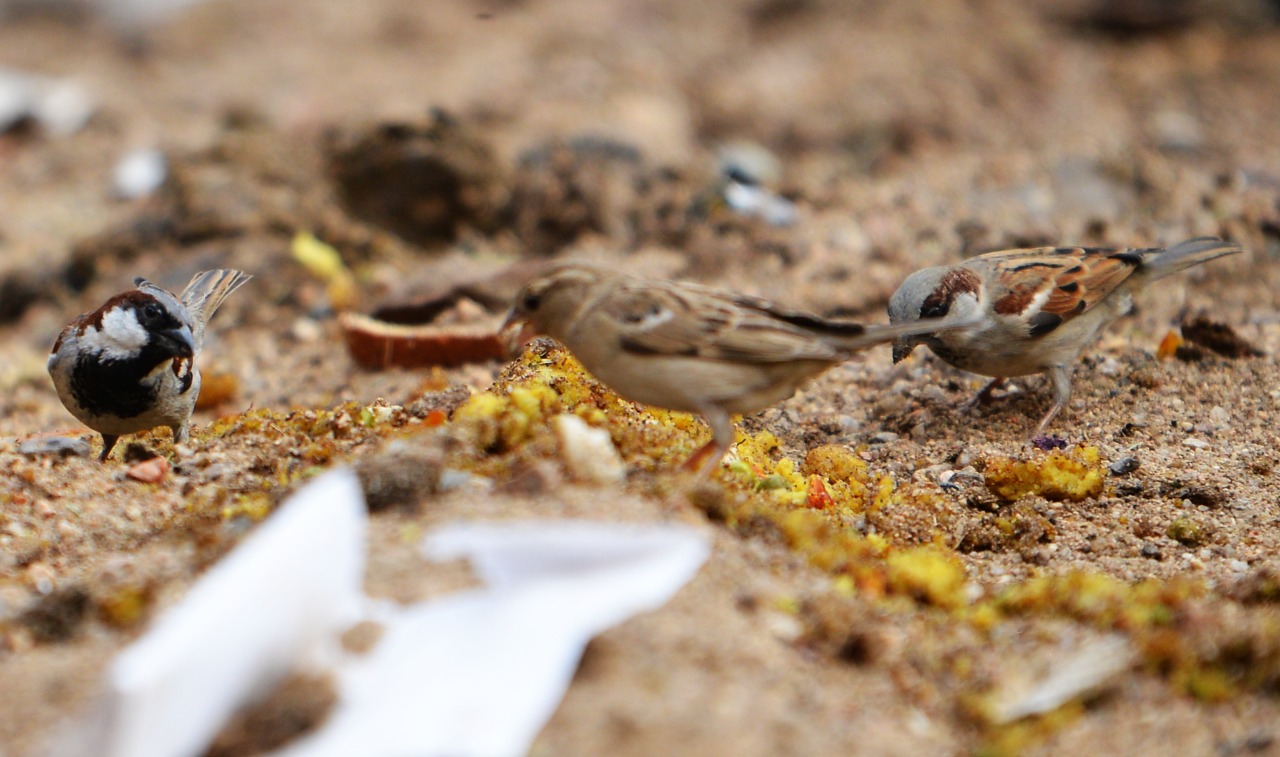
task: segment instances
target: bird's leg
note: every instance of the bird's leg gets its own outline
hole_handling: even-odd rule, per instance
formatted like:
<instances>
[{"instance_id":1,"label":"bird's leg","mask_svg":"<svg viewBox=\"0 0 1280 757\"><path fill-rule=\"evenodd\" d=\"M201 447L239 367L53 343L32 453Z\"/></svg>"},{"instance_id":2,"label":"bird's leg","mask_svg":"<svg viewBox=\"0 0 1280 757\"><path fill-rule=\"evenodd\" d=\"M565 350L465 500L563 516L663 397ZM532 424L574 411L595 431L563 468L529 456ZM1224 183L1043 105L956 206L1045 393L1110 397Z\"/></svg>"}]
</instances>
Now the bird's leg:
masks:
<instances>
[{"instance_id":1,"label":"bird's leg","mask_svg":"<svg viewBox=\"0 0 1280 757\"><path fill-rule=\"evenodd\" d=\"M730 415L721 408L710 408L703 411L702 415L712 431L712 438L685 461L682 466L683 470L696 471L696 479L706 479L722 460L732 442L733 436L733 427Z\"/></svg>"},{"instance_id":2,"label":"bird's leg","mask_svg":"<svg viewBox=\"0 0 1280 757\"><path fill-rule=\"evenodd\" d=\"M979 406L989 403L992 399L993 392L1005 382L1005 377L996 377L989 382L974 396L962 406L961 411L965 413L971 412Z\"/></svg>"},{"instance_id":3,"label":"bird's leg","mask_svg":"<svg viewBox=\"0 0 1280 757\"><path fill-rule=\"evenodd\" d=\"M100 462L105 463L118 440L120 436L102 434L103 444L103 449L99 457Z\"/></svg>"},{"instance_id":4,"label":"bird's leg","mask_svg":"<svg viewBox=\"0 0 1280 757\"><path fill-rule=\"evenodd\" d=\"M1036 436L1042 436L1050 423L1068 404L1071 394L1071 370L1068 366L1055 365L1046 372L1054 391L1054 403L1039 423L1035 433Z\"/></svg>"}]
</instances>

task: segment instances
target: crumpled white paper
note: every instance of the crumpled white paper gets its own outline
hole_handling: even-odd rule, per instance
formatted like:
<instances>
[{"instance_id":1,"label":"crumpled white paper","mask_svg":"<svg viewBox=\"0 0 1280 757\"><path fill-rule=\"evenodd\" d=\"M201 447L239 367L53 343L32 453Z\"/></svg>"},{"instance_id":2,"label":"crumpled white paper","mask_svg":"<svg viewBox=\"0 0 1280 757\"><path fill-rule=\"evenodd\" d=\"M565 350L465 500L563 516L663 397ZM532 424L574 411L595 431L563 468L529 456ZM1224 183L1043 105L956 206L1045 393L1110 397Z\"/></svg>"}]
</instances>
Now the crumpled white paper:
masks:
<instances>
[{"instance_id":1,"label":"crumpled white paper","mask_svg":"<svg viewBox=\"0 0 1280 757\"><path fill-rule=\"evenodd\" d=\"M228 717L293 668L315 669L327 657L339 686L339 703L319 730L275 754L290 757L400 757L522 755L557 707L590 637L634 614L661 606L694 575L709 553L707 539L692 528L673 526L629 526L560 521L453 525L430 535L423 548L435 560L467 558L488 586L407 607L370 600L361 593L367 515L354 474L345 470L326 474L288 500L256 532L215 567L110 666L104 705L54 750L55 756L180 757L200 755ZM381 640L364 656L338 655L337 636L361 617L360 606L368 617L385 625Z\"/></svg>"},{"instance_id":2,"label":"crumpled white paper","mask_svg":"<svg viewBox=\"0 0 1280 757\"><path fill-rule=\"evenodd\" d=\"M336 637L359 619L363 604L364 536L367 517L359 487L353 472L342 470L323 475L290 499L192 587L182 601L162 615L146 634L119 655L108 670L104 705L87 727L56 746L54 754L112 757L179 757L201 753L230 714L293 668L325 653L325 646L336 647Z\"/></svg>"},{"instance_id":3,"label":"crumpled white paper","mask_svg":"<svg viewBox=\"0 0 1280 757\"><path fill-rule=\"evenodd\" d=\"M392 615L382 641L365 659L358 659L340 673L342 703L315 735L276 755L280 757L398 757L523 755L565 694L584 647L592 636L636 613L660 607L695 574L709 552L706 539L692 529L668 526L633 527L579 522L449 526L428 538L424 550L434 559L467 558L489 587L410 607Z\"/></svg>"}]
</instances>

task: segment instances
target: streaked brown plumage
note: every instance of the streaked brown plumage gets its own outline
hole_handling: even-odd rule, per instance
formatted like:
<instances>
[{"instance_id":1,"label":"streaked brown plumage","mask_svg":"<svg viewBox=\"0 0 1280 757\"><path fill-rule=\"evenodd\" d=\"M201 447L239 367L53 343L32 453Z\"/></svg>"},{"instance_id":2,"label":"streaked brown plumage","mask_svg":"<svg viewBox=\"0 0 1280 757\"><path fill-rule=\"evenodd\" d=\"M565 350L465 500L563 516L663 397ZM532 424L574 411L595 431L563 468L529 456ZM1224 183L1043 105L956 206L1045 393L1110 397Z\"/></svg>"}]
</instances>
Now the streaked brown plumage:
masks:
<instances>
[{"instance_id":1,"label":"streaked brown plumage","mask_svg":"<svg viewBox=\"0 0 1280 757\"><path fill-rule=\"evenodd\" d=\"M639 279L596 266L571 264L558 266L526 285L516 299L507 326L522 324L520 343L535 334L545 334L566 345L594 376L626 398L644 404L703 415L711 427L714 438L690 460L691 466L708 457L704 471L719 461L732 442L731 414L755 413L791 396L801 383L867 347L899 338L931 333L956 323L919 322L897 326L859 324L825 319L812 314L779 307L765 300L716 290L690 283Z\"/></svg>"},{"instance_id":2,"label":"streaked brown plumage","mask_svg":"<svg viewBox=\"0 0 1280 757\"><path fill-rule=\"evenodd\" d=\"M1212 237L1200 237L1167 248L1111 249L1072 247L1022 249L993 252L953 265L924 269L909 276L889 301L890 322L902 324L929 317L957 316L977 319L976 325L943 333L901 338L894 346L894 361L899 362L921 343L954 367L995 378L978 397L985 398L1004 378L1039 373L1047 374L1054 388L1055 402L1037 426L1039 435L1070 400L1073 364L1098 332L1131 308L1133 294L1158 279L1208 261L1242 251L1239 245Z\"/></svg>"}]
</instances>

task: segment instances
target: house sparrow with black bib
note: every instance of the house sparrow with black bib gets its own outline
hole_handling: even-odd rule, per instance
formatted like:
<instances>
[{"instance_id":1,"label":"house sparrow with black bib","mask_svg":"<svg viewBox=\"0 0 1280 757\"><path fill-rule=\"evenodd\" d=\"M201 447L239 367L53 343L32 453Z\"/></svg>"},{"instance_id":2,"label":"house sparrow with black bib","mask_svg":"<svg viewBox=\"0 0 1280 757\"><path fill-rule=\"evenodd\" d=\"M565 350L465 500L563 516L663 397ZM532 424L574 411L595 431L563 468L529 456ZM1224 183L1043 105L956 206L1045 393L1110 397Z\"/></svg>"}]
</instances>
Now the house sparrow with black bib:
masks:
<instances>
[{"instance_id":1,"label":"house sparrow with black bib","mask_svg":"<svg viewBox=\"0 0 1280 757\"><path fill-rule=\"evenodd\" d=\"M1158 279L1214 259L1243 251L1240 245L1212 237L1198 237L1167 248L1109 249L1074 247L1048 247L999 251L978 256L955 265L932 267L912 273L889 300L890 322L904 325L927 318L960 316L979 319L975 325L942 333L903 337L894 344L894 363L904 360L918 344L927 346L942 360L963 370L994 378L974 400L982 401L1007 377L1046 373L1054 389L1054 402L1035 431L1040 436L1070 400L1072 371L1081 352L1103 328L1131 309L1134 294Z\"/></svg>"},{"instance_id":2,"label":"house sparrow with black bib","mask_svg":"<svg viewBox=\"0 0 1280 757\"><path fill-rule=\"evenodd\" d=\"M105 462L120 436L163 426L171 427L175 443L187 440L189 420L202 384L195 360L202 346L205 326L225 298L252 277L240 271L219 269L197 273L178 297L142 278L135 279L135 288L112 297L98 309L74 319L59 335L47 364L61 402L77 419L103 436L103 449L99 459Z\"/></svg>"},{"instance_id":3,"label":"house sparrow with black bib","mask_svg":"<svg viewBox=\"0 0 1280 757\"><path fill-rule=\"evenodd\" d=\"M868 347L900 338L920 336L961 324L952 319L895 325L866 325L825 319L809 313L781 308L765 300L711 289L690 283L639 279L600 267L582 264L562 264L530 282L519 292L502 332L514 333L519 346L538 334L549 336L566 346L590 373L628 400L667 409L701 414L712 430L712 439L685 464L705 475L719 462L733 441L731 414L753 414L791 396L803 382Z\"/></svg>"}]
</instances>

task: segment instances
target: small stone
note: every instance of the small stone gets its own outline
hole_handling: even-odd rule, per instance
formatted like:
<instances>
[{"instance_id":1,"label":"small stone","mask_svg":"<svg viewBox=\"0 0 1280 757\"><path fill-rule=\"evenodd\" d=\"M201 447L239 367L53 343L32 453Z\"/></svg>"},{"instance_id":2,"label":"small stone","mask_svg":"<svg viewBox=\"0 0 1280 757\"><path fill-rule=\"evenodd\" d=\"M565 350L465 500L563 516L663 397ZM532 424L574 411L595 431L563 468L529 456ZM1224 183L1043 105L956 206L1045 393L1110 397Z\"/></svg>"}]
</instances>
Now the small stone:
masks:
<instances>
[{"instance_id":1,"label":"small stone","mask_svg":"<svg viewBox=\"0 0 1280 757\"><path fill-rule=\"evenodd\" d=\"M307 317L300 317L294 321L290 328L290 332L294 339L303 343L310 343L319 341L324 335L324 329L320 322L315 319Z\"/></svg>"},{"instance_id":2,"label":"small stone","mask_svg":"<svg viewBox=\"0 0 1280 757\"><path fill-rule=\"evenodd\" d=\"M882 444L896 441L900 438L899 434L893 432L883 431L876 434L870 439L873 444Z\"/></svg>"},{"instance_id":3,"label":"small stone","mask_svg":"<svg viewBox=\"0 0 1280 757\"><path fill-rule=\"evenodd\" d=\"M158 483L164 479L168 473L170 467L168 462L165 458L157 456L137 463L129 467L125 474L131 479L145 483Z\"/></svg>"},{"instance_id":4,"label":"small stone","mask_svg":"<svg viewBox=\"0 0 1280 757\"><path fill-rule=\"evenodd\" d=\"M943 404L948 402L948 397L945 391L938 386L933 384L929 384L919 390L918 395L920 399L939 404Z\"/></svg>"},{"instance_id":5,"label":"small stone","mask_svg":"<svg viewBox=\"0 0 1280 757\"><path fill-rule=\"evenodd\" d=\"M1041 451L1047 451L1061 449L1065 449L1068 445L1065 439L1055 436L1040 435L1032 438L1031 442L1034 447Z\"/></svg>"},{"instance_id":6,"label":"small stone","mask_svg":"<svg viewBox=\"0 0 1280 757\"><path fill-rule=\"evenodd\" d=\"M90 608L90 595L81 587L69 587L64 589L53 591L38 600L19 617L19 622L30 631L37 642L48 643L56 643L70 640L77 634Z\"/></svg>"},{"instance_id":7,"label":"small stone","mask_svg":"<svg viewBox=\"0 0 1280 757\"><path fill-rule=\"evenodd\" d=\"M435 411L443 412L446 418L471 397L471 389L464 385L455 385L443 390L426 393L408 403L405 409L412 417L426 419Z\"/></svg>"},{"instance_id":8,"label":"small stone","mask_svg":"<svg viewBox=\"0 0 1280 757\"><path fill-rule=\"evenodd\" d=\"M355 467L369 512L378 512L393 507L411 510L420 506L427 497L439 491L444 455L442 448L435 439L417 439L392 440L380 451L361 460Z\"/></svg>"},{"instance_id":9,"label":"small stone","mask_svg":"<svg viewBox=\"0 0 1280 757\"><path fill-rule=\"evenodd\" d=\"M1135 471L1140 467L1140 462L1137 458L1131 457L1126 457L1112 463L1109 469L1112 475L1120 476L1121 475L1126 475Z\"/></svg>"},{"instance_id":10,"label":"small stone","mask_svg":"<svg viewBox=\"0 0 1280 757\"><path fill-rule=\"evenodd\" d=\"M1118 360L1111 356L1107 356L1097 367L1097 371L1104 376L1113 377L1120 374L1122 367Z\"/></svg>"},{"instance_id":11,"label":"small stone","mask_svg":"<svg viewBox=\"0 0 1280 757\"><path fill-rule=\"evenodd\" d=\"M888 393L883 395L876 403L875 408L876 415L883 416L893 414L905 410L908 404L907 398L902 393Z\"/></svg>"},{"instance_id":12,"label":"small stone","mask_svg":"<svg viewBox=\"0 0 1280 757\"><path fill-rule=\"evenodd\" d=\"M1236 559L1228 561L1228 565L1229 569L1237 573L1243 573L1249 570L1249 564L1241 560Z\"/></svg>"},{"instance_id":13,"label":"small stone","mask_svg":"<svg viewBox=\"0 0 1280 757\"><path fill-rule=\"evenodd\" d=\"M1156 560L1158 561L1163 560L1164 555L1158 546L1150 542L1145 542L1141 549L1141 555L1146 558Z\"/></svg>"},{"instance_id":14,"label":"small stone","mask_svg":"<svg viewBox=\"0 0 1280 757\"><path fill-rule=\"evenodd\" d=\"M1194 437L1187 437L1183 439L1183 445L1197 449L1207 449L1210 445L1207 441Z\"/></svg>"},{"instance_id":15,"label":"small stone","mask_svg":"<svg viewBox=\"0 0 1280 757\"><path fill-rule=\"evenodd\" d=\"M22 441L18 447L18 452L23 455L32 456L85 457L90 454L91 446L87 440L77 437L39 437Z\"/></svg>"},{"instance_id":16,"label":"small stone","mask_svg":"<svg viewBox=\"0 0 1280 757\"><path fill-rule=\"evenodd\" d=\"M1192 519L1184 517L1177 519L1170 524L1166 531L1168 537L1188 547L1199 547L1208 539L1210 535L1204 525Z\"/></svg>"},{"instance_id":17,"label":"small stone","mask_svg":"<svg viewBox=\"0 0 1280 757\"><path fill-rule=\"evenodd\" d=\"M1191 113L1181 110L1164 110L1155 114L1151 121L1151 130L1156 144L1164 150L1179 151L1192 151L1200 148L1204 141L1203 131L1199 121Z\"/></svg>"},{"instance_id":18,"label":"small stone","mask_svg":"<svg viewBox=\"0 0 1280 757\"><path fill-rule=\"evenodd\" d=\"M1229 425L1230 417L1227 411L1222 406L1214 406L1209 413L1209 420L1218 428L1224 428Z\"/></svg>"},{"instance_id":19,"label":"small stone","mask_svg":"<svg viewBox=\"0 0 1280 757\"><path fill-rule=\"evenodd\" d=\"M559 488L563 483L564 476L559 466L549 460L537 460L526 463L518 463L513 466L510 477L501 483L497 489L503 493L531 496L541 495Z\"/></svg>"}]
</instances>

